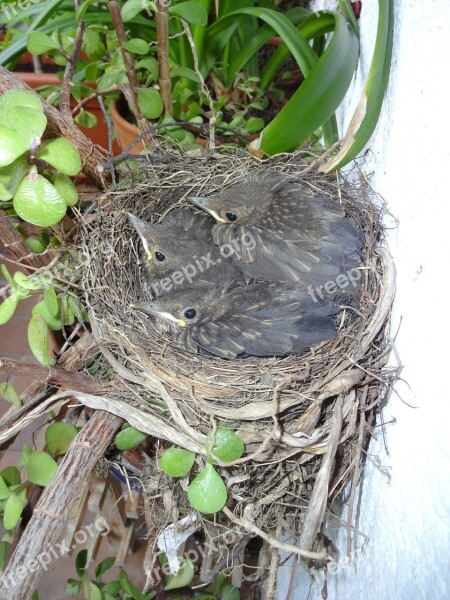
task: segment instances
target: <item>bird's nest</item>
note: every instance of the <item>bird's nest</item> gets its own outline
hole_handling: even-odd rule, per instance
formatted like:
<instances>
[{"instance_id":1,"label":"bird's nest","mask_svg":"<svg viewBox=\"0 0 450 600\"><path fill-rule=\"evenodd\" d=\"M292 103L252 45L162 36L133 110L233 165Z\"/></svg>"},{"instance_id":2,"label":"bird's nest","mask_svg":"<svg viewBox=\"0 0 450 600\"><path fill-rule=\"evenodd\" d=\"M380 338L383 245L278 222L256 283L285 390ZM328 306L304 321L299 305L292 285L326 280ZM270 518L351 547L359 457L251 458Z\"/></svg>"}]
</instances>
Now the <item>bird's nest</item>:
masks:
<instances>
[{"instance_id":1,"label":"bird's nest","mask_svg":"<svg viewBox=\"0 0 450 600\"><path fill-rule=\"evenodd\" d=\"M126 211L155 223L172 207L182 204L185 194L207 195L234 183L261 165L247 154L232 151L207 160L167 153L160 160L146 163L138 179L131 173L124 189L114 188L89 212L80 218L80 245L83 259L81 287L85 290L93 331L114 381L120 382L120 392L112 393L110 409L152 436L153 442L145 472L147 489L152 490L153 523L161 530L171 522L192 512L185 493L186 480L171 479L159 472L158 455L172 443L198 453L194 475L204 462L206 436L225 420L245 442L245 455L233 464L217 467L228 488L229 499L224 511L212 517L202 516L205 534L214 522L215 548L227 547L231 559L229 530L236 532L235 544L245 534L260 535L273 546L283 547L306 558L324 558L328 553L318 535L328 515L327 507L349 482L357 483L373 416L390 386L391 376L384 368L391 348L386 333L395 284L393 266L383 244L381 221L382 206L361 178L351 184L334 175L319 174L310 155L302 153L274 158L262 165L285 173L296 174L305 184L343 204L348 215L364 230L366 240L361 268L362 286L360 310L346 309L337 338L303 355L280 358L246 358L231 360L191 354L154 329L151 320L128 307L145 296L138 238L127 218ZM289 531L291 545L280 542Z\"/></svg>"}]
</instances>

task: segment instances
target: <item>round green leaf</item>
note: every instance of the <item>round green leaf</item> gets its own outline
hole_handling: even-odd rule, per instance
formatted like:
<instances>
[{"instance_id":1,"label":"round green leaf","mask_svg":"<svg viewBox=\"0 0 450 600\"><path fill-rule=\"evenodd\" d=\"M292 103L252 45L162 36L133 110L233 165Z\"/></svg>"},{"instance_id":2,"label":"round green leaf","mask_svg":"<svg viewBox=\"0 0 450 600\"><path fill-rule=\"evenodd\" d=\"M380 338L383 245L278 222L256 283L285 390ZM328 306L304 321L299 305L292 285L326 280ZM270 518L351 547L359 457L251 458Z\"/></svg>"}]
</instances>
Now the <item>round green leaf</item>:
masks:
<instances>
[{"instance_id":1,"label":"round green leaf","mask_svg":"<svg viewBox=\"0 0 450 600\"><path fill-rule=\"evenodd\" d=\"M5 125L16 131L27 143L27 145L31 147L32 142L37 138L39 143L47 124L47 119L43 112L34 108L17 106L17 107L12 108L5 114L4 121Z\"/></svg>"},{"instance_id":2,"label":"round green leaf","mask_svg":"<svg viewBox=\"0 0 450 600\"><path fill-rule=\"evenodd\" d=\"M147 54L149 51L149 44L143 40L138 38L133 38L125 42L121 45L127 50L132 53L143 55Z\"/></svg>"},{"instance_id":3,"label":"round green leaf","mask_svg":"<svg viewBox=\"0 0 450 600\"><path fill-rule=\"evenodd\" d=\"M66 588L65 590L67 595L71 597L76 597L79 592L81 585L79 581L74 579L68 579L67 582Z\"/></svg>"},{"instance_id":4,"label":"round green leaf","mask_svg":"<svg viewBox=\"0 0 450 600\"><path fill-rule=\"evenodd\" d=\"M86 580L82 582L82 591L84 598L91 600L102 600L103 596L101 590L91 581Z\"/></svg>"},{"instance_id":5,"label":"round green leaf","mask_svg":"<svg viewBox=\"0 0 450 600\"><path fill-rule=\"evenodd\" d=\"M247 122L245 126L245 131L249 133L255 133L259 131L264 128L265 124L264 119L257 117L250 117Z\"/></svg>"},{"instance_id":6,"label":"round green leaf","mask_svg":"<svg viewBox=\"0 0 450 600\"><path fill-rule=\"evenodd\" d=\"M49 355L49 332L47 324L41 314L34 314L30 320L28 328L28 340L31 351L37 360L45 367L50 367L54 362Z\"/></svg>"},{"instance_id":7,"label":"round green leaf","mask_svg":"<svg viewBox=\"0 0 450 600\"><path fill-rule=\"evenodd\" d=\"M240 600L241 598L240 594L239 589L231 585L227 585L223 588L222 595L222 600Z\"/></svg>"},{"instance_id":8,"label":"round green leaf","mask_svg":"<svg viewBox=\"0 0 450 600\"><path fill-rule=\"evenodd\" d=\"M164 106L161 97L159 93L156 89L152 88L142 88L137 90L138 102L144 116L149 119L156 119L162 114Z\"/></svg>"},{"instance_id":9,"label":"round green leaf","mask_svg":"<svg viewBox=\"0 0 450 600\"><path fill-rule=\"evenodd\" d=\"M124 3L121 9L121 14L123 22L125 23L130 21L142 11L145 10L155 10L154 3L147 0L129 0Z\"/></svg>"},{"instance_id":10,"label":"round green leaf","mask_svg":"<svg viewBox=\"0 0 450 600\"><path fill-rule=\"evenodd\" d=\"M27 44L27 50L32 54L37 55L44 54L50 50L56 49L60 49L60 44L55 41L48 35L42 32L38 31L34 31L29 34Z\"/></svg>"},{"instance_id":11,"label":"round green leaf","mask_svg":"<svg viewBox=\"0 0 450 600\"><path fill-rule=\"evenodd\" d=\"M133 427L130 427L118 433L115 438L115 443L116 447L120 450L128 450L137 446L147 439L149 437L147 433L142 432L138 430Z\"/></svg>"},{"instance_id":12,"label":"round green leaf","mask_svg":"<svg viewBox=\"0 0 450 600\"><path fill-rule=\"evenodd\" d=\"M16 494L12 494L8 499L5 506L4 511L4 527L6 530L10 530L14 528L18 522L21 516L24 507L26 502L23 499L23 498Z\"/></svg>"},{"instance_id":13,"label":"round green leaf","mask_svg":"<svg viewBox=\"0 0 450 600\"><path fill-rule=\"evenodd\" d=\"M30 170L30 166L25 156L21 156L8 165L0 169L0 201L6 201L12 199L23 178Z\"/></svg>"},{"instance_id":14,"label":"round green leaf","mask_svg":"<svg viewBox=\"0 0 450 600\"><path fill-rule=\"evenodd\" d=\"M2 125L0 125L0 167L4 167L10 164L26 152L29 148L27 141L16 131Z\"/></svg>"},{"instance_id":15,"label":"round green leaf","mask_svg":"<svg viewBox=\"0 0 450 600\"><path fill-rule=\"evenodd\" d=\"M18 407L22 407L22 402L18 394L12 385L7 382L3 382L5 383L0 383L0 397Z\"/></svg>"},{"instance_id":16,"label":"round green leaf","mask_svg":"<svg viewBox=\"0 0 450 600\"><path fill-rule=\"evenodd\" d=\"M17 294L12 294L5 299L0 305L0 325L5 324L12 317L14 313L20 298Z\"/></svg>"},{"instance_id":17,"label":"round green leaf","mask_svg":"<svg viewBox=\"0 0 450 600\"><path fill-rule=\"evenodd\" d=\"M26 90L17 89L13 89L7 91L0 96L0 116L2 116L14 108L19 107L23 107L32 108L41 112L43 112L43 106L39 96L37 93Z\"/></svg>"},{"instance_id":18,"label":"round green leaf","mask_svg":"<svg viewBox=\"0 0 450 600\"><path fill-rule=\"evenodd\" d=\"M215 455L224 462L231 462L240 458L244 451L244 444L240 437L231 430L224 428L218 428L214 436L215 440L215 444L212 450L213 454ZM209 434L207 438L206 448L209 450L211 442L211 437Z\"/></svg>"},{"instance_id":19,"label":"round green leaf","mask_svg":"<svg viewBox=\"0 0 450 600\"><path fill-rule=\"evenodd\" d=\"M225 484L212 465L208 463L205 467L194 479L188 487L188 498L192 506L197 510L205 514L210 514L215 513L222 509L226 502L227 498L227 492Z\"/></svg>"},{"instance_id":20,"label":"round green leaf","mask_svg":"<svg viewBox=\"0 0 450 600\"><path fill-rule=\"evenodd\" d=\"M75 185L68 175L66 175L63 173L58 173L55 178L53 184L56 189L63 198L68 206L71 206L76 204L78 200L78 193Z\"/></svg>"},{"instance_id":21,"label":"round green leaf","mask_svg":"<svg viewBox=\"0 0 450 600\"><path fill-rule=\"evenodd\" d=\"M161 455L160 461L160 465L163 472L172 477L183 477L189 473L195 461L195 454L188 450L179 448L172 446Z\"/></svg>"},{"instance_id":22,"label":"round green leaf","mask_svg":"<svg viewBox=\"0 0 450 600\"><path fill-rule=\"evenodd\" d=\"M45 452L41 451L33 451L29 457L27 467L27 476L30 481L36 485L45 486L49 484L57 470L58 466L57 464L51 456Z\"/></svg>"},{"instance_id":23,"label":"round green leaf","mask_svg":"<svg viewBox=\"0 0 450 600\"><path fill-rule=\"evenodd\" d=\"M37 153L37 157L45 161L56 169L67 175L77 175L80 171L82 167L81 159L79 154L75 147L68 141L64 138L57 138L57 139L46 141L40 147Z\"/></svg>"},{"instance_id":24,"label":"round green leaf","mask_svg":"<svg viewBox=\"0 0 450 600\"><path fill-rule=\"evenodd\" d=\"M48 242L45 241L41 238L32 236L25 239L25 242L28 248L37 254L44 252L48 246Z\"/></svg>"},{"instance_id":25,"label":"round green leaf","mask_svg":"<svg viewBox=\"0 0 450 600\"><path fill-rule=\"evenodd\" d=\"M92 113L86 111L82 108L75 118L75 122L80 126L86 128L92 128L96 126L97 122L97 117Z\"/></svg>"},{"instance_id":26,"label":"round green leaf","mask_svg":"<svg viewBox=\"0 0 450 600\"><path fill-rule=\"evenodd\" d=\"M208 18L206 10L199 2L187 1L175 5L171 5L168 9L168 11L171 15L175 15L194 25L203 26L207 24Z\"/></svg>"},{"instance_id":27,"label":"round green leaf","mask_svg":"<svg viewBox=\"0 0 450 600\"><path fill-rule=\"evenodd\" d=\"M190 558L186 558L181 561L180 568L177 574L169 574L166 581L165 590L169 590L176 589L188 586L192 582L195 572L194 563Z\"/></svg>"},{"instance_id":28,"label":"round green leaf","mask_svg":"<svg viewBox=\"0 0 450 600\"><path fill-rule=\"evenodd\" d=\"M0 473L1 476L5 482L9 487L19 485L21 484L21 478L19 470L15 467L10 466L3 469Z\"/></svg>"},{"instance_id":29,"label":"round green leaf","mask_svg":"<svg viewBox=\"0 0 450 600\"><path fill-rule=\"evenodd\" d=\"M22 219L32 224L43 226L50 226L59 222L65 215L67 208L65 200L50 182L42 176L37 173L35 169L31 169L26 177L22 181L14 196L13 205L16 212Z\"/></svg>"},{"instance_id":30,"label":"round green leaf","mask_svg":"<svg viewBox=\"0 0 450 600\"><path fill-rule=\"evenodd\" d=\"M50 425L45 432L46 443L50 452L55 456L59 456L65 454L69 448L73 440L78 434L76 427L68 423L62 422L57 422Z\"/></svg>"}]
</instances>

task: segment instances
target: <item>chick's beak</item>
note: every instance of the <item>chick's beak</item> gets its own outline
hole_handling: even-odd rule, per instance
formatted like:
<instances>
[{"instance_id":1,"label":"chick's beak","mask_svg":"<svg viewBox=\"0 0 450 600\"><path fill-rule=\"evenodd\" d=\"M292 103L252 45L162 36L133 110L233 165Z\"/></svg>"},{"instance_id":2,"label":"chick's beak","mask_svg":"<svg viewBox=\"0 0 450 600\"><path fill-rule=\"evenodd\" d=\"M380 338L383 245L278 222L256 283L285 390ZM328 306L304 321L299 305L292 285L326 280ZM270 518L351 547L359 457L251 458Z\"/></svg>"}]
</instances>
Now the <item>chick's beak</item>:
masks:
<instances>
[{"instance_id":1,"label":"chick's beak","mask_svg":"<svg viewBox=\"0 0 450 600\"><path fill-rule=\"evenodd\" d=\"M222 223L226 223L227 221L219 215L212 202L212 198L201 197L195 196L186 196L187 200L194 204L196 206L210 214L217 222Z\"/></svg>"},{"instance_id":2,"label":"chick's beak","mask_svg":"<svg viewBox=\"0 0 450 600\"><path fill-rule=\"evenodd\" d=\"M181 327L186 327L186 320L176 318L172 313L166 311L161 307L159 302L155 301L150 302L148 301L139 301L141 302L131 303L130 308L134 309L154 317L170 321L177 323Z\"/></svg>"}]
</instances>

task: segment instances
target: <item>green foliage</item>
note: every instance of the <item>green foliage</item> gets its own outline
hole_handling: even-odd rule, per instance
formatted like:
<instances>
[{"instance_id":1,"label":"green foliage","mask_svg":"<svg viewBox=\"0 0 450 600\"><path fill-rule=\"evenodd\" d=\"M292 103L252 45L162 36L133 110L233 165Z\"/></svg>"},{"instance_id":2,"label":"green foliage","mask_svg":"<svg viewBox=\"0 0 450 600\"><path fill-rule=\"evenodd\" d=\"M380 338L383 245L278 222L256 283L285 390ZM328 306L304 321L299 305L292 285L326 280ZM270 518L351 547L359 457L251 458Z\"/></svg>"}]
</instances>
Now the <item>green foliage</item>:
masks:
<instances>
[{"instance_id":1,"label":"green foliage","mask_svg":"<svg viewBox=\"0 0 450 600\"><path fill-rule=\"evenodd\" d=\"M0 201L8 201L12 199L15 212L24 220L37 226L52 226L63 218L69 205L73 204L77 201L76 190L61 176L78 174L81 169L81 159L76 149L65 138L58 138L41 143L41 138L47 123L39 97L31 91L13 89L6 92L0 98L0 187ZM43 170L43 174L38 172L38 165L46 164L56 169L56 173ZM10 310L15 300L9 300ZM57 183L55 187L53 180Z\"/></svg>"},{"instance_id":2,"label":"green foliage","mask_svg":"<svg viewBox=\"0 0 450 600\"><path fill-rule=\"evenodd\" d=\"M73 440L77 436L78 432L76 427L68 423L62 422L55 422L48 426L45 433L45 438L48 449L55 456L65 455Z\"/></svg>"},{"instance_id":3,"label":"green foliage","mask_svg":"<svg viewBox=\"0 0 450 600\"><path fill-rule=\"evenodd\" d=\"M187 475L191 469L195 461L195 454L190 451L172 446L163 453L160 458L160 465L163 472L172 477L183 477Z\"/></svg>"},{"instance_id":4,"label":"green foliage","mask_svg":"<svg viewBox=\"0 0 450 600\"><path fill-rule=\"evenodd\" d=\"M95 569L95 580L89 579L88 568L88 555L87 550L81 550L76 557L75 564L76 569L79 579L68 579L66 587L66 592L69 597L76 597L81 591L82 597L88 600L117 600L117 598L123 598L123 600L152 600L155 595L153 591L144 594L130 581L126 572L122 570L117 578L108 583L103 582L103 577L115 564L115 557L109 557L100 562Z\"/></svg>"},{"instance_id":5,"label":"green foliage","mask_svg":"<svg viewBox=\"0 0 450 600\"><path fill-rule=\"evenodd\" d=\"M224 426L217 428L214 438L214 445L211 450L212 436L208 434L206 446L209 453L210 452L224 462L232 462L239 459L244 452L244 443L238 435ZM216 463L212 459L213 464Z\"/></svg>"},{"instance_id":6,"label":"green foliage","mask_svg":"<svg viewBox=\"0 0 450 600\"><path fill-rule=\"evenodd\" d=\"M128 450L133 448L137 446L142 443L149 437L147 433L139 431L135 428L130 426L124 429L117 434L115 438L114 442L116 446L119 450Z\"/></svg>"},{"instance_id":7,"label":"green foliage","mask_svg":"<svg viewBox=\"0 0 450 600\"><path fill-rule=\"evenodd\" d=\"M45 486L49 484L57 470L58 466L56 462L52 459L50 455L43 451L33 451L28 458L27 467L27 476L29 480L36 485Z\"/></svg>"}]
</instances>

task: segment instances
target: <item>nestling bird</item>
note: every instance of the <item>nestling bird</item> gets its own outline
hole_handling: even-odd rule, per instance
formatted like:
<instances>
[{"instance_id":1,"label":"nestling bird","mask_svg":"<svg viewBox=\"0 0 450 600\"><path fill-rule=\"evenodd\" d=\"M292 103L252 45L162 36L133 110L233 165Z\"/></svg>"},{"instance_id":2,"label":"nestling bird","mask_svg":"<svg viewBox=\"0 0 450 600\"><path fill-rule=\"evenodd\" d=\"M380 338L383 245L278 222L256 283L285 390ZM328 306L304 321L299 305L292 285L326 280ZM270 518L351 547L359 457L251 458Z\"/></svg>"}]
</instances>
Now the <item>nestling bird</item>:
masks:
<instances>
[{"instance_id":1,"label":"nestling bird","mask_svg":"<svg viewBox=\"0 0 450 600\"><path fill-rule=\"evenodd\" d=\"M245 280L241 271L235 263L220 253L219 249L212 240L212 228L215 222L209 215L184 208L172 210L160 224L151 225L128 212L128 217L140 237L143 249L142 256L146 273L149 279L149 291L153 297L188 287L197 287L202 288L217 286L223 290Z\"/></svg>"},{"instance_id":2,"label":"nestling bird","mask_svg":"<svg viewBox=\"0 0 450 600\"><path fill-rule=\"evenodd\" d=\"M335 338L336 329L332 316L340 312L340 307L328 299L312 299L310 295L286 284L250 284L232 289L223 294L213 287L207 290L191 289L165 296L153 302L136 302L130 307L157 318L156 326L170 332L175 340L194 353L206 353L230 359L248 355L261 356L283 356L293 353L302 353L318 343Z\"/></svg>"},{"instance_id":3,"label":"nestling bird","mask_svg":"<svg viewBox=\"0 0 450 600\"><path fill-rule=\"evenodd\" d=\"M269 169L255 171L243 182L223 190L210 197L187 197L190 201L207 212L217 220L212 233L215 242L222 250L226 249L239 264L246 275L259 280L296 283L305 286L317 286L333 280L359 263L363 240L362 234L345 215L344 209L339 203L324 195L319 194L300 182L284 174ZM235 250L235 240L246 237L254 241L253 247L245 246Z\"/></svg>"}]
</instances>

